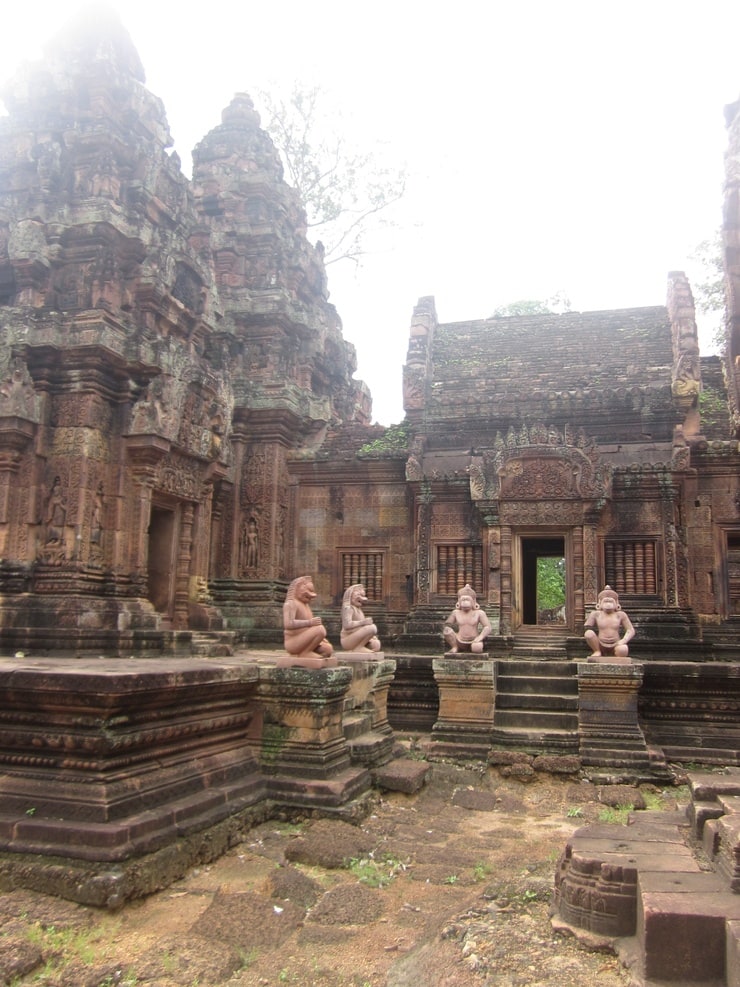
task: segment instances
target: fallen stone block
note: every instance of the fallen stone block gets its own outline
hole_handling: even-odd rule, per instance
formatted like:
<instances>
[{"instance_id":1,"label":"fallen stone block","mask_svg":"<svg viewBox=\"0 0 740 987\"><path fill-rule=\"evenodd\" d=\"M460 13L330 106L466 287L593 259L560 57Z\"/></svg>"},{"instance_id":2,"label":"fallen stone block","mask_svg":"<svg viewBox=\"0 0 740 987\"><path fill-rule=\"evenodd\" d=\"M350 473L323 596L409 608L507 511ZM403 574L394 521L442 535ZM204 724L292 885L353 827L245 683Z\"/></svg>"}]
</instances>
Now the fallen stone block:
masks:
<instances>
[{"instance_id":1,"label":"fallen stone block","mask_svg":"<svg viewBox=\"0 0 740 987\"><path fill-rule=\"evenodd\" d=\"M431 769L431 765L425 762L402 759L396 759L374 770L373 775L375 785L380 788L388 790L412 794L420 790L426 782L427 776Z\"/></svg>"},{"instance_id":2,"label":"fallen stone block","mask_svg":"<svg viewBox=\"0 0 740 987\"><path fill-rule=\"evenodd\" d=\"M724 982L726 951L726 920L740 920L740 897L732 894L718 876L712 873L667 873L641 872L638 881L638 913L637 936L642 945L645 978L666 981L709 981L715 978Z\"/></svg>"}]
</instances>

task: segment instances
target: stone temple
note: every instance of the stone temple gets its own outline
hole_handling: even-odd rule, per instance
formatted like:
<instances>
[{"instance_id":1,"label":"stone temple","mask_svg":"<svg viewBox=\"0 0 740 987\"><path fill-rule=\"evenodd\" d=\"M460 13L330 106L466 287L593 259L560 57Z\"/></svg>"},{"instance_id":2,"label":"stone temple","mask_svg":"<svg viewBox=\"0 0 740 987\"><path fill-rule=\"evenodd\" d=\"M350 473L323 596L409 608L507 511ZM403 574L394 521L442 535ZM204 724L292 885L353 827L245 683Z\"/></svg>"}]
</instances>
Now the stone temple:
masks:
<instances>
[{"instance_id":1,"label":"stone temple","mask_svg":"<svg viewBox=\"0 0 740 987\"><path fill-rule=\"evenodd\" d=\"M0 119L0 684L6 726L0 727L0 853L71 853L70 832L77 832L79 869L157 849L263 803L337 805L368 788L368 769L389 761L391 727L434 731L442 752L458 747L477 756L496 746L579 755L587 765L660 778L668 759L740 765L740 104L729 107L724 239L728 313L723 355L700 356L691 289L682 272L669 273L666 306L439 323L431 296L414 306L402 379L405 420L389 429L371 424L371 399L328 293L322 249L307 240L305 211L247 94L238 94L194 150L192 179L181 172L161 101L147 89L139 57L121 24L104 17L64 31L49 45L44 62L23 69L2 93L8 115ZM335 668L311 673L235 659L282 647L282 605L292 579L311 574L322 620L336 643L346 587L362 583L385 652L370 670ZM622 675L575 674L586 656L583 622L608 583L637 628L629 651L638 664ZM484 655L450 664L443 659L442 624L467 584L491 621ZM558 559L565 583L557 608L538 602L538 566ZM369 715L371 742L353 744L341 717L353 703ZM160 875L140 888L79 892L95 904L145 892L168 880ZM22 820L31 792L38 814ZM195 736L208 753L194 762Z\"/></svg>"},{"instance_id":2,"label":"stone temple","mask_svg":"<svg viewBox=\"0 0 740 987\"><path fill-rule=\"evenodd\" d=\"M120 24L103 23L55 39L43 64L27 69L7 87L0 150L0 312L3 334L0 404L0 642L5 650L185 654L203 631L227 630L244 643L279 641L279 607L293 575L310 571L328 617L336 616L345 586L364 581L386 644L422 648L461 585L472 584L494 622L500 649L539 627L535 573L538 557L562 557L567 589L556 629L580 637L585 613L608 582L640 625L642 657L740 658L740 485L738 474L740 314L736 313L738 177L728 174L726 220L730 313L724 357L700 357L691 291L683 274L670 274L666 307L438 323L432 298L421 298L413 311L403 383L406 421L389 431L370 425L371 401L328 293L321 248L308 244L303 206L283 178L279 158L248 96L238 94L194 151L193 180L182 176L162 105L146 88L139 58ZM731 111L729 162L740 137Z\"/></svg>"}]
</instances>

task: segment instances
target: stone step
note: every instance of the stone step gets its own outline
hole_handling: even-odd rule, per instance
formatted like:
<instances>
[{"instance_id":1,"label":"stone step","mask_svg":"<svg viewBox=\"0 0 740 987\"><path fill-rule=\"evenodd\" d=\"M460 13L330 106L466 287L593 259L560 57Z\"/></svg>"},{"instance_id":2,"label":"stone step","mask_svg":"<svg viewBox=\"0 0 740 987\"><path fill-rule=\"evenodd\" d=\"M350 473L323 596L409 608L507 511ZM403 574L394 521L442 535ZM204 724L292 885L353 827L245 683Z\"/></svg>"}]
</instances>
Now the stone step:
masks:
<instances>
[{"instance_id":1,"label":"stone step","mask_svg":"<svg viewBox=\"0 0 740 987\"><path fill-rule=\"evenodd\" d=\"M574 712L577 717L578 709L578 696L548 693L504 693L498 692L496 696L496 709L501 710L507 709L540 710L547 710L559 712Z\"/></svg>"},{"instance_id":2,"label":"stone step","mask_svg":"<svg viewBox=\"0 0 740 987\"><path fill-rule=\"evenodd\" d=\"M229 657L234 655L234 648L235 633L227 631L197 631L192 633L191 642L191 653L198 656L221 657Z\"/></svg>"},{"instance_id":3,"label":"stone step","mask_svg":"<svg viewBox=\"0 0 740 987\"><path fill-rule=\"evenodd\" d=\"M431 765L427 762L404 758L398 758L384 764L373 772L373 778L376 786L382 789L412 794L420 790L424 785L432 769Z\"/></svg>"},{"instance_id":4,"label":"stone step","mask_svg":"<svg viewBox=\"0 0 740 987\"><path fill-rule=\"evenodd\" d=\"M510 709L502 709L496 708L494 715L494 723L496 727L514 728L525 731L536 730L550 732L554 730L578 731L578 714L557 711Z\"/></svg>"},{"instance_id":5,"label":"stone step","mask_svg":"<svg viewBox=\"0 0 740 987\"><path fill-rule=\"evenodd\" d=\"M560 660L548 662L545 666L541 661L521 659L512 660L501 660L498 665L498 677L516 676L521 677L529 676L535 678L542 676L551 676L577 679L577 663L569 660Z\"/></svg>"},{"instance_id":6,"label":"stone step","mask_svg":"<svg viewBox=\"0 0 740 987\"><path fill-rule=\"evenodd\" d=\"M534 678L527 676L518 676L509 675L497 678L497 693L502 694L531 695L541 694L558 695L569 697L578 697L578 682L573 678L568 678L548 676L543 676L539 678Z\"/></svg>"},{"instance_id":7,"label":"stone step","mask_svg":"<svg viewBox=\"0 0 740 987\"><path fill-rule=\"evenodd\" d=\"M393 734L377 733L373 730L368 730L356 737L347 738L350 759L353 764L360 764L366 768L375 768L389 761L393 755Z\"/></svg>"},{"instance_id":8,"label":"stone step","mask_svg":"<svg viewBox=\"0 0 740 987\"><path fill-rule=\"evenodd\" d=\"M579 753L579 738L577 729L563 729L550 727L546 729L527 729L505 726L496 724L491 733L492 746L507 749L539 751L545 749L550 752L556 751L562 753Z\"/></svg>"},{"instance_id":9,"label":"stone step","mask_svg":"<svg viewBox=\"0 0 740 987\"><path fill-rule=\"evenodd\" d=\"M349 741L359 737L370 731L372 724L372 720L373 716L371 712L365 712L353 711L344 713L342 721L343 731L345 738Z\"/></svg>"},{"instance_id":10,"label":"stone step","mask_svg":"<svg viewBox=\"0 0 740 987\"><path fill-rule=\"evenodd\" d=\"M359 735L347 739L351 761L355 764L359 764L371 768L384 764L390 760L393 750L394 740L392 734L383 734L373 731L367 731Z\"/></svg>"},{"instance_id":11,"label":"stone step","mask_svg":"<svg viewBox=\"0 0 740 987\"><path fill-rule=\"evenodd\" d=\"M512 654L515 659L542 661L553 661L562 660L565 655L565 649L559 650L554 650L550 648L531 646L515 646L512 650Z\"/></svg>"}]
</instances>

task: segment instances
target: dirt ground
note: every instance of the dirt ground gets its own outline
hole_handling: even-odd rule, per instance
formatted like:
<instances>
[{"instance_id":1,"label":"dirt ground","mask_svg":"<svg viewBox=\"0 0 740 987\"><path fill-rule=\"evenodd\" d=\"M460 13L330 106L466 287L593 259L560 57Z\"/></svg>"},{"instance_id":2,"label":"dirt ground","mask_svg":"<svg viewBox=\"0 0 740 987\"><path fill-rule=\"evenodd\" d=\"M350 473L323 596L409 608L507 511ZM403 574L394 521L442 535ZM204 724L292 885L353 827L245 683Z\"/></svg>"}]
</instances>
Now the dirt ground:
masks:
<instances>
[{"instance_id":1,"label":"dirt ground","mask_svg":"<svg viewBox=\"0 0 740 987\"><path fill-rule=\"evenodd\" d=\"M272 821L252 830L246 841L212 865L195 869L171 888L110 914L18 889L0 897L0 983L21 987L139 987L260 987L283 984L323 987L578 987L598 980L601 987L626 987L633 978L609 952L589 950L573 938L553 932L548 913L556 862L571 831L589 822L614 821L620 812L605 805L609 792L586 782L541 774L529 782L503 777L494 766L434 764L428 784L414 796L391 792L376 798L372 812L358 828L340 820ZM681 790L643 788L651 808L675 809Z\"/></svg>"}]
</instances>

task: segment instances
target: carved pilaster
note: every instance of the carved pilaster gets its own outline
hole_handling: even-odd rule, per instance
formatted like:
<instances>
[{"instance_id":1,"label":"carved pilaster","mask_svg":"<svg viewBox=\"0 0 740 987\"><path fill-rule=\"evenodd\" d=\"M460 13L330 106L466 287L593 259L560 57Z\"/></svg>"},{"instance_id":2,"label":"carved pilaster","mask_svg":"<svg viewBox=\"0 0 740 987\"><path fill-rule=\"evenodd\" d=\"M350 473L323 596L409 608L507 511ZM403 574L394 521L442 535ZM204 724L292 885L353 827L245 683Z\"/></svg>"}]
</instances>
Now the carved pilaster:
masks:
<instances>
[{"instance_id":1,"label":"carved pilaster","mask_svg":"<svg viewBox=\"0 0 740 987\"><path fill-rule=\"evenodd\" d=\"M430 541L432 514L432 493L422 485L417 496L416 549L416 604L425 604L429 603L430 589L431 549Z\"/></svg>"},{"instance_id":2,"label":"carved pilaster","mask_svg":"<svg viewBox=\"0 0 740 987\"><path fill-rule=\"evenodd\" d=\"M572 530L572 568L573 604L573 619L578 627L585 620L585 603L584 596L585 574L584 545L585 529L578 526Z\"/></svg>"},{"instance_id":3,"label":"carved pilaster","mask_svg":"<svg viewBox=\"0 0 740 987\"><path fill-rule=\"evenodd\" d=\"M677 496L677 492L667 479L661 486L661 509L665 550L666 582L666 593L668 607L681 607L681 584L686 582L682 577L682 572L686 569L685 547L682 541L682 532L677 525L675 504Z\"/></svg>"},{"instance_id":4,"label":"carved pilaster","mask_svg":"<svg viewBox=\"0 0 740 987\"><path fill-rule=\"evenodd\" d=\"M512 531L509 525L501 525L501 570L500 575L501 597L501 611L500 634L505 635L511 634L512 622L513 589L512 580Z\"/></svg>"},{"instance_id":5,"label":"carved pilaster","mask_svg":"<svg viewBox=\"0 0 740 987\"><path fill-rule=\"evenodd\" d=\"M174 620L173 624L175 628L187 628L188 624L189 581L192 556L192 540L194 509L192 503L185 503L182 507L176 570L174 605Z\"/></svg>"},{"instance_id":6,"label":"carved pilaster","mask_svg":"<svg viewBox=\"0 0 740 987\"><path fill-rule=\"evenodd\" d=\"M591 523L586 523L583 528L583 588L584 610L581 618L576 615L577 619L585 619L585 603L590 606L595 605L598 593L599 575L599 560L597 556L597 549L596 526Z\"/></svg>"},{"instance_id":7,"label":"carved pilaster","mask_svg":"<svg viewBox=\"0 0 740 987\"><path fill-rule=\"evenodd\" d=\"M487 607L494 629L500 625L501 601L501 532L498 515L495 511L481 511L486 528L488 571L488 584Z\"/></svg>"},{"instance_id":8,"label":"carved pilaster","mask_svg":"<svg viewBox=\"0 0 740 987\"><path fill-rule=\"evenodd\" d=\"M34 437L38 426L34 422L14 416L1 416L0 421L0 524L6 524L11 519L11 507L16 487L14 481L20 469L24 454ZM5 556L4 545L0 555Z\"/></svg>"}]
</instances>

